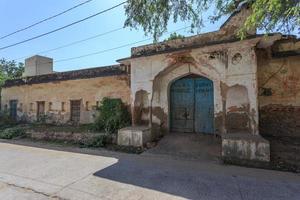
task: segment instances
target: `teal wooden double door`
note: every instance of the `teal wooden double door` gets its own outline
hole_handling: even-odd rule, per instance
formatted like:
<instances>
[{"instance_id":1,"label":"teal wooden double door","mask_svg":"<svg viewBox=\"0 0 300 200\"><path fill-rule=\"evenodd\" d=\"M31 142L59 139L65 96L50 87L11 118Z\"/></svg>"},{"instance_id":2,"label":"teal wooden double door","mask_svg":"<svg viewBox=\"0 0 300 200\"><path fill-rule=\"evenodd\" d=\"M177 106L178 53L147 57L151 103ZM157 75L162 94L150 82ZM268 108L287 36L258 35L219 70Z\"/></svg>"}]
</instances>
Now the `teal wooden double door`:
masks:
<instances>
[{"instance_id":1,"label":"teal wooden double door","mask_svg":"<svg viewBox=\"0 0 300 200\"><path fill-rule=\"evenodd\" d=\"M213 134L214 132L214 99L213 82L207 78L191 75L190 76L182 78L176 81L171 85L170 92L170 128L172 132L191 132Z\"/></svg>"}]
</instances>

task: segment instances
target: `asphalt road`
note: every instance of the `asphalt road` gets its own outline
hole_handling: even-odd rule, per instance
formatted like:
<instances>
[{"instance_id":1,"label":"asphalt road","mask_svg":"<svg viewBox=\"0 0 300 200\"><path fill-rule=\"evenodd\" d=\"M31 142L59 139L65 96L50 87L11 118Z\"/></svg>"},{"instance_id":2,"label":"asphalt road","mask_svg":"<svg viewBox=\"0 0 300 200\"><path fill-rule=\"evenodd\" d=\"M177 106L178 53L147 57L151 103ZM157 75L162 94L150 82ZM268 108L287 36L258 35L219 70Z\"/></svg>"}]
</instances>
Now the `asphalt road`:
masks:
<instances>
[{"instance_id":1,"label":"asphalt road","mask_svg":"<svg viewBox=\"0 0 300 200\"><path fill-rule=\"evenodd\" d=\"M101 150L87 150L68 147L63 148L41 145L48 148L32 147L14 144L0 143L0 200L26 199L30 200L41 199L68 199L72 200L115 199L191 199L220 200L224 199L233 200L275 200L279 199L286 200L300 200L300 174L222 165L217 162L208 162L168 156L147 154L141 155L132 155Z\"/></svg>"}]
</instances>

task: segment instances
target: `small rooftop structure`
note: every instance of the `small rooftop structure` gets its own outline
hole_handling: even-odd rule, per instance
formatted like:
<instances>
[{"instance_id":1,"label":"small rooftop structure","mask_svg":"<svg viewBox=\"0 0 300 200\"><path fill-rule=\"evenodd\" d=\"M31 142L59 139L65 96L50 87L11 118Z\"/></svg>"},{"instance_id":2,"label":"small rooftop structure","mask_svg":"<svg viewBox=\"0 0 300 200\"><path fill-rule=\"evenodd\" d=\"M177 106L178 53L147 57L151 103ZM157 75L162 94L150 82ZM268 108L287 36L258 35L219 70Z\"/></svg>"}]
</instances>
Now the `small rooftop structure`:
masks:
<instances>
[{"instance_id":1,"label":"small rooftop structure","mask_svg":"<svg viewBox=\"0 0 300 200\"><path fill-rule=\"evenodd\" d=\"M53 59L47 57L36 55L35 56L28 58L25 61L25 71L23 74L24 77L41 75L48 74L52 74L53 72Z\"/></svg>"}]
</instances>

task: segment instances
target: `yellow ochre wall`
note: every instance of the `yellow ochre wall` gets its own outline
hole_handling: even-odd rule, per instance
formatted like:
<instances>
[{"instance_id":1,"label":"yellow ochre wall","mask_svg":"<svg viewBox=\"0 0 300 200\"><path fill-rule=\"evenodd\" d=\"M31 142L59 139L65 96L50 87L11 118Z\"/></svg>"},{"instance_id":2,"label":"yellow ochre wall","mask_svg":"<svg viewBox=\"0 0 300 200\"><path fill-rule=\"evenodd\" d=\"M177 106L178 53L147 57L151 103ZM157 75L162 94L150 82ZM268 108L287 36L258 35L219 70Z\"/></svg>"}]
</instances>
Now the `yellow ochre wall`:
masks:
<instances>
[{"instance_id":1,"label":"yellow ochre wall","mask_svg":"<svg viewBox=\"0 0 300 200\"><path fill-rule=\"evenodd\" d=\"M23 85L3 88L1 94L1 101L2 109L9 109L9 100L18 100L18 117L20 120L35 121L37 113L37 101L45 101L45 110L46 118L49 123L54 123L61 124L68 123L70 119L70 100L81 100L80 124L92 123L94 121L97 102L100 103L104 97L121 98L125 104L130 105L130 90L129 81L130 77L127 75L119 75L117 76L111 76L83 79L60 81L55 81L47 83L43 83L28 85ZM62 102L64 102L64 110L62 107ZM52 104L51 109L50 104Z\"/></svg>"}]
</instances>

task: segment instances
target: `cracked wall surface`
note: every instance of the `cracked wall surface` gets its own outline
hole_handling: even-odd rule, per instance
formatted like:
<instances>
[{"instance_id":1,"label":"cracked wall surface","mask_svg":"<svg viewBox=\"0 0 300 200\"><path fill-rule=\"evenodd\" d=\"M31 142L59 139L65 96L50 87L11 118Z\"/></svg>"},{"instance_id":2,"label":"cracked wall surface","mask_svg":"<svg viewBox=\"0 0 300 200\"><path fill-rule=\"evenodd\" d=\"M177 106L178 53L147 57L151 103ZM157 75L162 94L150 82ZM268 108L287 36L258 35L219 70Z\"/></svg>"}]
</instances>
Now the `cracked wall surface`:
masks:
<instances>
[{"instance_id":1,"label":"cracked wall surface","mask_svg":"<svg viewBox=\"0 0 300 200\"><path fill-rule=\"evenodd\" d=\"M258 62L259 103L260 119L260 125L261 133L265 135L281 136L300 137L300 67L299 69L300 61L300 56L295 53L300 50L300 41L295 39L289 39L291 40L280 41L271 48L262 50L259 51Z\"/></svg>"},{"instance_id":2,"label":"cracked wall surface","mask_svg":"<svg viewBox=\"0 0 300 200\"><path fill-rule=\"evenodd\" d=\"M136 99L140 91L144 91L145 97L150 107L145 108L150 114L144 115L143 120L149 121L150 126L158 129L163 132L167 132L170 128L169 107L169 89L171 84L178 79L191 74L199 75L207 78L213 81L214 87L214 103L215 132L220 134L229 131L233 131L231 126L236 120L240 120L240 126L237 130L258 134L258 113L257 90L257 67L255 47L259 40L254 39L238 42L192 49L163 54L137 58L132 58L131 63L132 70L131 79L132 107L136 109L140 109L141 104L136 103ZM235 96L245 98L235 102ZM135 118L134 121L139 121Z\"/></svg>"}]
</instances>

